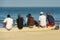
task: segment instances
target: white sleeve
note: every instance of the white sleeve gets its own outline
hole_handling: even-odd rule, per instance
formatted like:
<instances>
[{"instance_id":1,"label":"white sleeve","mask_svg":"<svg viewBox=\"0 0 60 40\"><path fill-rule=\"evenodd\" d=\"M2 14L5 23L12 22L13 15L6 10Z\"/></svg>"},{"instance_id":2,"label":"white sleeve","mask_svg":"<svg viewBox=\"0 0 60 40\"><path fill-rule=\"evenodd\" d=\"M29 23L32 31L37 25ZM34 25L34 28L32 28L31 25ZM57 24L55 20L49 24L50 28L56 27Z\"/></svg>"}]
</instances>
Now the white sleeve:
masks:
<instances>
[{"instance_id":1,"label":"white sleeve","mask_svg":"<svg viewBox=\"0 0 60 40\"><path fill-rule=\"evenodd\" d=\"M27 19L29 18L26 18L26 22L27 24Z\"/></svg>"},{"instance_id":2,"label":"white sleeve","mask_svg":"<svg viewBox=\"0 0 60 40\"><path fill-rule=\"evenodd\" d=\"M5 18L3 22L6 22L8 20L6 19Z\"/></svg>"},{"instance_id":3,"label":"white sleeve","mask_svg":"<svg viewBox=\"0 0 60 40\"><path fill-rule=\"evenodd\" d=\"M13 23L13 18L12 20L12 25Z\"/></svg>"},{"instance_id":4,"label":"white sleeve","mask_svg":"<svg viewBox=\"0 0 60 40\"><path fill-rule=\"evenodd\" d=\"M40 15L39 17L39 22L40 20Z\"/></svg>"}]
</instances>

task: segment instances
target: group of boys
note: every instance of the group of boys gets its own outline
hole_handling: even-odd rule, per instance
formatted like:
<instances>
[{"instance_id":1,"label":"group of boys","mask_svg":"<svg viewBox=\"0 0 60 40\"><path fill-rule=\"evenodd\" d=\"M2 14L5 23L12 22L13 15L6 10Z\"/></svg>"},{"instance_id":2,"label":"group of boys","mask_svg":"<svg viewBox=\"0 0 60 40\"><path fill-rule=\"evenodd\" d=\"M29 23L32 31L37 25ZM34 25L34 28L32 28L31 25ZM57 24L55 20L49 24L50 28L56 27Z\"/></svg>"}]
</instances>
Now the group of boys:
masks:
<instances>
[{"instance_id":1,"label":"group of boys","mask_svg":"<svg viewBox=\"0 0 60 40\"><path fill-rule=\"evenodd\" d=\"M52 17L48 11L45 17L44 12L40 12L39 21L37 23L34 19L31 15L32 14L28 14L26 20L26 25L30 27L31 26L36 25L43 28L46 27L53 27L55 25L55 21L53 17L53 15ZM7 31L8 30L11 30L12 29L13 21L13 20L10 15L9 16L8 14L6 20L5 18L3 22L4 26L6 26ZM23 16L22 18L19 14L18 17L16 21L17 21L17 25L18 29L22 29L23 27Z\"/></svg>"}]
</instances>

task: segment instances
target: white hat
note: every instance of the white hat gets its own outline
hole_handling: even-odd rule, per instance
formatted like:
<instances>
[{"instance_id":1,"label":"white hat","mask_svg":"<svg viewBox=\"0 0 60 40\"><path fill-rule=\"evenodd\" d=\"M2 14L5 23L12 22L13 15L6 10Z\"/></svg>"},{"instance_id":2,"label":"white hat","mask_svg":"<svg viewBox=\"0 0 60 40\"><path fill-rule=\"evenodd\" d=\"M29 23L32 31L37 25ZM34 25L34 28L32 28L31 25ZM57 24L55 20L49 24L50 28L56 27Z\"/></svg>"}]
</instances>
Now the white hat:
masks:
<instances>
[{"instance_id":1,"label":"white hat","mask_svg":"<svg viewBox=\"0 0 60 40\"><path fill-rule=\"evenodd\" d=\"M43 14L45 12L40 12L40 14Z\"/></svg>"}]
</instances>

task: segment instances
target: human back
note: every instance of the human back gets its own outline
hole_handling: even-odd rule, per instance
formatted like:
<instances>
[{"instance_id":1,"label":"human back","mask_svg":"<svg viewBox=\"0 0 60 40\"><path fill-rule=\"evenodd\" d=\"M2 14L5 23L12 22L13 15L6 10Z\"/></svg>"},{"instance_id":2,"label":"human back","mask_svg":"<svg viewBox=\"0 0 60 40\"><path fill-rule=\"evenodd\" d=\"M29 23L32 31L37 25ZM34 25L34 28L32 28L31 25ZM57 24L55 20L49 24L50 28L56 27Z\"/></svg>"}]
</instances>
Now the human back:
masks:
<instances>
[{"instance_id":1,"label":"human back","mask_svg":"<svg viewBox=\"0 0 60 40\"><path fill-rule=\"evenodd\" d=\"M6 23L6 29L9 30L11 29L13 24L13 19L9 16L11 15L7 15L7 18L4 19L3 23Z\"/></svg>"},{"instance_id":2,"label":"human back","mask_svg":"<svg viewBox=\"0 0 60 40\"><path fill-rule=\"evenodd\" d=\"M13 22L13 19L11 18L7 18L5 19L7 23L6 26L12 26Z\"/></svg>"},{"instance_id":3,"label":"human back","mask_svg":"<svg viewBox=\"0 0 60 40\"><path fill-rule=\"evenodd\" d=\"M23 27L23 19L24 21L23 16L22 18L20 14L19 14L17 19L16 20L18 29L22 29Z\"/></svg>"},{"instance_id":4,"label":"human back","mask_svg":"<svg viewBox=\"0 0 60 40\"><path fill-rule=\"evenodd\" d=\"M40 25L45 26L46 26L46 17L47 16L43 15L41 16L40 17Z\"/></svg>"},{"instance_id":5,"label":"human back","mask_svg":"<svg viewBox=\"0 0 60 40\"><path fill-rule=\"evenodd\" d=\"M46 25L46 16L42 14L44 13L42 12L40 12L39 21L39 25L43 27L47 26Z\"/></svg>"},{"instance_id":6,"label":"human back","mask_svg":"<svg viewBox=\"0 0 60 40\"><path fill-rule=\"evenodd\" d=\"M33 26L34 25L34 21L33 17L29 17L28 20L28 25Z\"/></svg>"},{"instance_id":7,"label":"human back","mask_svg":"<svg viewBox=\"0 0 60 40\"><path fill-rule=\"evenodd\" d=\"M34 24L34 19L31 14L28 14L27 21L27 25L32 28Z\"/></svg>"},{"instance_id":8,"label":"human back","mask_svg":"<svg viewBox=\"0 0 60 40\"><path fill-rule=\"evenodd\" d=\"M46 13L47 17L47 28L48 26L53 27L55 25L55 21L54 17L49 13L51 12L48 12Z\"/></svg>"}]
</instances>

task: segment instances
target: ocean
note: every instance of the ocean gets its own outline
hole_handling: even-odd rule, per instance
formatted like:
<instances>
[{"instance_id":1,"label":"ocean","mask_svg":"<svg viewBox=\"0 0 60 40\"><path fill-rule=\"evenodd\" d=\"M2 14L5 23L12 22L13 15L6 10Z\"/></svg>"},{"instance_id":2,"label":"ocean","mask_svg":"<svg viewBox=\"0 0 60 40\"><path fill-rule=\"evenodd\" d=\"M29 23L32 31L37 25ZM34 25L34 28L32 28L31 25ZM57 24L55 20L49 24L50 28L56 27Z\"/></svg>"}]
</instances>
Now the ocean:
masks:
<instances>
[{"instance_id":1,"label":"ocean","mask_svg":"<svg viewBox=\"0 0 60 40\"><path fill-rule=\"evenodd\" d=\"M51 12L49 13L56 19L54 20L59 20L60 22L60 7L0 7L0 27L3 27L3 24L2 23L4 19L5 19L8 14L10 14L13 19L16 20L19 13L24 19L24 23L25 22L26 14L27 16L30 12L31 14L34 18L37 22L38 21L39 15L41 11L45 13L44 14L45 16L47 12ZM59 22L58 24L60 24ZM57 25L57 24L56 23L56 25Z\"/></svg>"}]
</instances>

